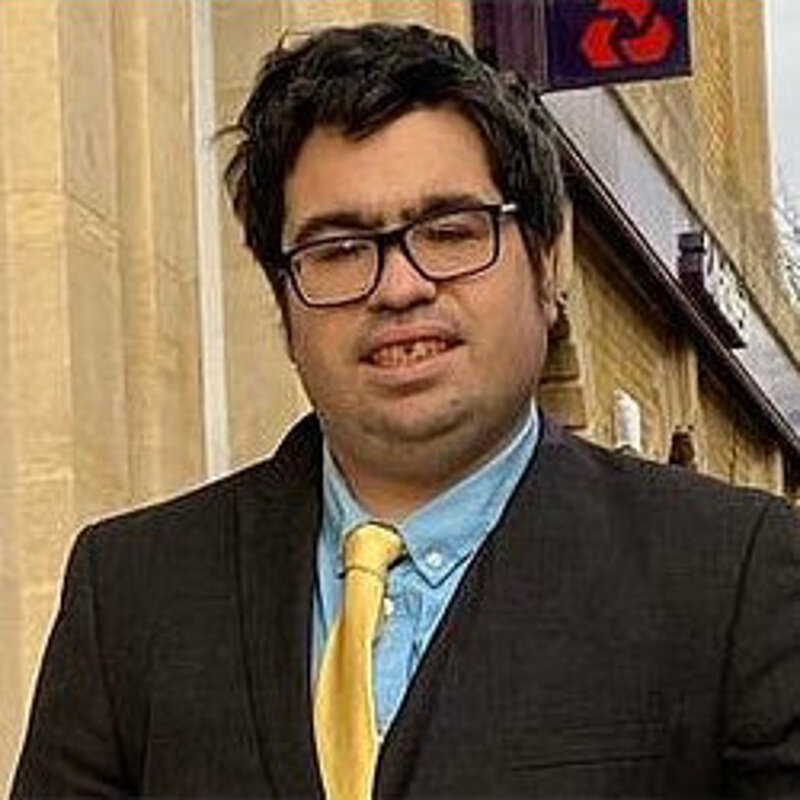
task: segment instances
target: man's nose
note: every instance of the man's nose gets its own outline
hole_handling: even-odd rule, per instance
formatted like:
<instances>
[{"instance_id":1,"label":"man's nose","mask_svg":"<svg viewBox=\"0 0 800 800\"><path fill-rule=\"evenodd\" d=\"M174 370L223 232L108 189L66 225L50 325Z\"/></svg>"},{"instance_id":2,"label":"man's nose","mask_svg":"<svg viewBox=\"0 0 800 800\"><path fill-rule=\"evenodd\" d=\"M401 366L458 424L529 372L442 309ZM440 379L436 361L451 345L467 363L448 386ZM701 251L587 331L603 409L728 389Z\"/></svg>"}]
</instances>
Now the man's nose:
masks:
<instances>
[{"instance_id":1,"label":"man's nose","mask_svg":"<svg viewBox=\"0 0 800 800\"><path fill-rule=\"evenodd\" d=\"M370 310L392 309L397 310L411 307L418 304L431 302L435 299L437 290L436 283L425 277L410 260L398 243L393 243L384 250L383 256L384 260L382 273L375 289L368 299L367 304Z\"/></svg>"}]
</instances>

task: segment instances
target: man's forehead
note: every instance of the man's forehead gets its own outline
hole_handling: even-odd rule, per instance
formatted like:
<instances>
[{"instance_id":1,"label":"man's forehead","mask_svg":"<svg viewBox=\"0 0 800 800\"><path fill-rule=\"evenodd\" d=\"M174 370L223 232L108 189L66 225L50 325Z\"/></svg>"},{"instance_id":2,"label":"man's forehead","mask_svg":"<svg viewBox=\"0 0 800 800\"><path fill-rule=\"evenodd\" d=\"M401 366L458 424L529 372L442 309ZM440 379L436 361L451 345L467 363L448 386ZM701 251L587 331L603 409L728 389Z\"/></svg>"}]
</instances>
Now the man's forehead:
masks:
<instances>
[{"instance_id":1,"label":"man's forehead","mask_svg":"<svg viewBox=\"0 0 800 800\"><path fill-rule=\"evenodd\" d=\"M348 169L363 163L367 164L373 179L378 180L392 175L391 168L403 170L406 162L412 161L416 154L424 153L429 171L438 166L463 167L466 161L478 162L481 168L490 164L492 155L481 131L470 118L455 106L445 104L437 106L413 108L366 132L349 132L339 125L319 124L313 127L303 139L287 172L285 184L290 184L298 173L312 163L316 173L335 172L339 163L345 161ZM438 149L437 144L444 142L461 145L455 149ZM376 151L381 161L379 172L374 169ZM396 157L396 163L392 163L391 157Z\"/></svg>"}]
</instances>

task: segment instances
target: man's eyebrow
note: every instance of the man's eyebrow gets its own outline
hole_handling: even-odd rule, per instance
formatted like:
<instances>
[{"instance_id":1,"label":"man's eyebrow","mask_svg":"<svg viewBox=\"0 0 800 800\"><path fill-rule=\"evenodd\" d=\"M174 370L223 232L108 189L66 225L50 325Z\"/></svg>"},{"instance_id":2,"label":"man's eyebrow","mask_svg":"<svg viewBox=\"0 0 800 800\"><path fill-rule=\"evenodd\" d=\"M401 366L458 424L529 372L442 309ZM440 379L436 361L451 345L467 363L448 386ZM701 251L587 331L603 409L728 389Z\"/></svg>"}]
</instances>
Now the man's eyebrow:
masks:
<instances>
[{"instance_id":1,"label":"man's eyebrow","mask_svg":"<svg viewBox=\"0 0 800 800\"><path fill-rule=\"evenodd\" d=\"M401 213L401 218L405 221L411 221L417 218L439 213L444 213L461 209L466 207L482 205L488 203L501 201L470 192L459 192L461 193L432 194L424 197L420 203L409 209L404 209Z\"/></svg>"},{"instance_id":2,"label":"man's eyebrow","mask_svg":"<svg viewBox=\"0 0 800 800\"><path fill-rule=\"evenodd\" d=\"M368 215L354 210L337 210L311 216L301 222L289 247L294 247L305 243L321 234L335 230L346 230L356 232L370 232L381 226L382 222L381 217Z\"/></svg>"},{"instance_id":3,"label":"man's eyebrow","mask_svg":"<svg viewBox=\"0 0 800 800\"><path fill-rule=\"evenodd\" d=\"M349 209L340 209L311 216L301 222L291 243L285 249L299 246L321 235L338 231L348 231L356 233L370 233L385 227L383 216ZM424 196L420 201L401 209L399 216L404 223L436 213L444 213L466 207L500 201L471 192L458 192L456 193L437 193Z\"/></svg>"}]
</instances>

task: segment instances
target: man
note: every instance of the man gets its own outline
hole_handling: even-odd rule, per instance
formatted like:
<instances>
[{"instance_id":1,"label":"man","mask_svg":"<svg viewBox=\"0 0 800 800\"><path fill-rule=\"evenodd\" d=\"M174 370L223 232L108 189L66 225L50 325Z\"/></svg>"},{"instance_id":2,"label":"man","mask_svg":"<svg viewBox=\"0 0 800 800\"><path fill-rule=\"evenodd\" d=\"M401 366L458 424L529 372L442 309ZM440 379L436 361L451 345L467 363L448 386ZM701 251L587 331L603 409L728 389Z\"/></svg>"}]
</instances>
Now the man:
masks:
<instances>
[{"instance_id":1,"label":"man","mask_svg":"<svg viewBox=\"0 0 800 800\"><path fill-rule=\"evenodd\" d=\"M70 562L62 605L46 656L12 796L307 797L776 797L800 797L800 527L791 509L780 500L607 452L574 439L540 416L531 406L554 313L555 248L561 229L562 181L542 113L521 82L483 67L452 39L423 28L377 25L329 30L269 54L237 127L241 140L227 175L248 243L271 283L283 312L288 348L316 412L290 432L272 459L187 496L96 525L79 538Z\"/></svg>"}]
</instances>

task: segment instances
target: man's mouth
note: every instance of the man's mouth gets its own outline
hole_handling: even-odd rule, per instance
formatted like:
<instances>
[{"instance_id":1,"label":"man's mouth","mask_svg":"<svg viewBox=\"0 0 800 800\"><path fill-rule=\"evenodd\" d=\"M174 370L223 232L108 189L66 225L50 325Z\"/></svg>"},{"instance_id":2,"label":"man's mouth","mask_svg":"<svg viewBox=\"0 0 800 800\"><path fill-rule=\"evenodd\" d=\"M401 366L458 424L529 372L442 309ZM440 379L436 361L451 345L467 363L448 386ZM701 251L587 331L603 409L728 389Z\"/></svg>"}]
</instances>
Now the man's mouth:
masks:
<instances>
[{"instance_id":1,"label":"man's mouth","mask_svg":"<svg viewBox=\"0 0 800 800\"><path fill-rule=\"evenodd\" d=\"M406 367L414 365L432 358L453 347L455 343L439 338L422 338L417 340L392 343L378 348L369 355L369 362L375 366L387 369Z\"/></svg>"}]
</instances>

